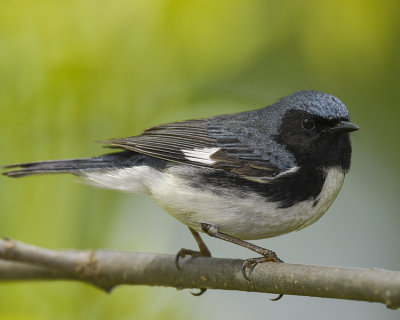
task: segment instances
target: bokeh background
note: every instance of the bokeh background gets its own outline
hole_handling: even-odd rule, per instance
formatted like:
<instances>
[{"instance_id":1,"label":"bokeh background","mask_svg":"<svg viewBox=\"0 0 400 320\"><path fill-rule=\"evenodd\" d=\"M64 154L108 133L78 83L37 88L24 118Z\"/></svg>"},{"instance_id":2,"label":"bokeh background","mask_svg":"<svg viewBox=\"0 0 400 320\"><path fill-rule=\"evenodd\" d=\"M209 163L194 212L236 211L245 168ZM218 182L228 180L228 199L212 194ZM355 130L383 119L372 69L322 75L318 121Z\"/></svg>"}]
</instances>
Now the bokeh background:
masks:
<instances>
[{"instance_id":1,"label":"bokeh background","mask_svg":"<svg viewBox=\"0 0 400 320\"><path fill-rule=\"evenodd\" d=\"M283 260L298 263L333 265L400 270L399 155L399 80L400 68L399 1L382 0L288 1L246 0L229 1L221 0L153 0L147 1L117 0L20 1L2 0L0 6L0 165L17 162L91 156L104 152L95 140L138 134L145 128L166 122L248 110L270 104L279 98L300 89L315 89L336 95L348 106L353 120L362 129L353 135L353 167L337 200L329 211L320 221L304 230L276 238L257 241L259 245L275 250ZM160 209L147 196L126 194L89 187L70 176L45 176L16 180L0 178L0 235L51 248L105 248L174 254L181 247L196 247L188 230ZM174 288L119 287L110 296L85 284L64 282L0 283L0 319L204 319L280 318L285 319L399 319L399 311L388 310L380 304L288 296L275 303L268 301L271 295L239 292L210 291L200 298L192 297L187 290L177 292ZM214 256L244 258L254 256L245 249L205 237Z\"/></svg>"}]
</instances>

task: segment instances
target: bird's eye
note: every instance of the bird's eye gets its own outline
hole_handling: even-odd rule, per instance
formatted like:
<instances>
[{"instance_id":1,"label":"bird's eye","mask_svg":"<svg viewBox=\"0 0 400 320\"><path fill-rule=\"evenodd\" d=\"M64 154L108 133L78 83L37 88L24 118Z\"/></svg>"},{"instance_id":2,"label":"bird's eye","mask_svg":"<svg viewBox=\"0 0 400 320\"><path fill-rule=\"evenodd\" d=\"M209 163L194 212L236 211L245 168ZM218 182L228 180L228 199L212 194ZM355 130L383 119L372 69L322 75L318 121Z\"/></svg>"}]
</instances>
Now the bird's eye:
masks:
<instances>
[{"instance_id":1,"label":"bird's eye","mask_svg":"<svg viewBox=\"0 0 400 320\"><path fill-rule=\"evenodd\" d=\"M302 120L302 125L304 129L309 130L314 128L315 126L314 120L310 118L306 118Z\"/></svg>"}]
</instances>

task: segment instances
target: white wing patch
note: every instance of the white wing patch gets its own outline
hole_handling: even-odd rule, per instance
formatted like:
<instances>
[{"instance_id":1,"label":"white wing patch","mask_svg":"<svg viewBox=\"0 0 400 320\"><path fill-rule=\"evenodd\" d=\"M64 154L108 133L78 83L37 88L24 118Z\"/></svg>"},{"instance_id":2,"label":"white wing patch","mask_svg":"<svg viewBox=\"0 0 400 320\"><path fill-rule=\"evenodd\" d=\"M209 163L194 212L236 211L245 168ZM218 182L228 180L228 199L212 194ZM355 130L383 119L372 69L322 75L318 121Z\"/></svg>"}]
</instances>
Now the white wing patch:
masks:
<instances>
[{"instance_id":1,"label":"white wing patch","mask_svg":"<svg viewBox=\"0 0 400 320\"><path fill-rule=\"evenodd\" d=\"M287 170L280 173L274 177L273 177L274 179L278 177L280 177L284 175L291 174L296 172L301 168L297 166L296 166L294 167L293 167Z\"/></svg>"},{"instance_id":2,"label":"white wing patch","mask_svg":"<svg viewBox=\"0 0 400 320\"><path fill-rule=\"evenodd\" d=\"M181 150L184 154L186 159L190 161L206 164L210 165L215 163L215 161L211 159L210 160L210 156L219 150L221 149L219 148L213 147L215 148L196 148L189 150Z\"/></svg>"}]
</instances>

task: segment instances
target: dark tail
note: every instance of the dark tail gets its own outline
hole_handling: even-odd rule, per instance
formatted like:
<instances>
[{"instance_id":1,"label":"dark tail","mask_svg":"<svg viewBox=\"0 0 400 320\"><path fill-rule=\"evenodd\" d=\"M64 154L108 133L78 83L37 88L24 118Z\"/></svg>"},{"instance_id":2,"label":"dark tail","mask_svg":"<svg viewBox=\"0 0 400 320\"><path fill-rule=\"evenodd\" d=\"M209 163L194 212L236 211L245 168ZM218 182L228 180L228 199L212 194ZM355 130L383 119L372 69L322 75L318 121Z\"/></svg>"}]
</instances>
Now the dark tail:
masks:
<instances>
[{"instance_id":1,"label":"dark tail","mask_svg":"<svg viewBox=\"0 0 400 320\"><path fill-rule=\"evenodd\" d=\"M112 168L120 168L139 165L143 164L145 162L153 162L158 159L149 159L149 157L130 151L123 151L121 152L113 153L91 158L65 160L45 161L15 164L2 167L4 170L15 169L2 174L6 176L15 178L33 175L59 173L66 173L78 175L83 172L88 171L97 171Z\"/></svg>"}]
</instances>

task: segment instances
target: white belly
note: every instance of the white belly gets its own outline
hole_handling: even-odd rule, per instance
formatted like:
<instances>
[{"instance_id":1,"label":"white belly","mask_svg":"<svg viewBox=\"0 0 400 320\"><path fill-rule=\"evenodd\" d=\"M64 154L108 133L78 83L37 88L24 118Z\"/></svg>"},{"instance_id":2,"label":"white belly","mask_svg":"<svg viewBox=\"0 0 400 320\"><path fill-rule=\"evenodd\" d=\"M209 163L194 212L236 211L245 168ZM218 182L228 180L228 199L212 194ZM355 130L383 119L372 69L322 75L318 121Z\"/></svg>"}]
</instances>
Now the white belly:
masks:
<instances>
[{"instance_id":1,"label":"white belly","mask_svg":"<svg viewBox=\"0 0 400 320\"><path fill-rule=\"evenodd\" d=\"M254 192L248 193L245 197L236 195L230 190L220 190L218 194L207 186L203 186L201 191L190 186L185 179L180 178L180 167L172 167L165 172L161 172L146 166L142 166L103 173L89 173L84 176L93 184L102 187L132 192L140 192L149 193L161 207L189 227L201 232L201 223L206 223L218 226L220 231L241 239L261 239L275 236L303 228L317 221L328 209L339 193L344 180L344 173L338 168L332 168L327 171L326 179L321 192L316 199L303 201L289 208L279 208L277 203L266 202L264 198Z\"/></svg>"},{"instance_id":2,"label":"white belly","mask_svg":"<svg viewBox=\"0 0 400 320\"><path fill-rule=\"evenodd\" d=\"M260 196L254 193L250 193L245 197L238 197L233 194L216 195L212 190L199 191L188 186L180 179L167 173L164 178L164 184L155 184L151 191L153 198L172 215L182 222L195 230L200 231L202 222L218 226L220 231L241 239L261 239L275 236L303 228L317 221L328 209L339 193L344 180L344 174L341 170L334 168L329 170L321 192L316 200L303 201L289 208L277 208L277 203L268 203ZM313 205L317 199L317 205Z\"/></svg>"}]
</instances>

